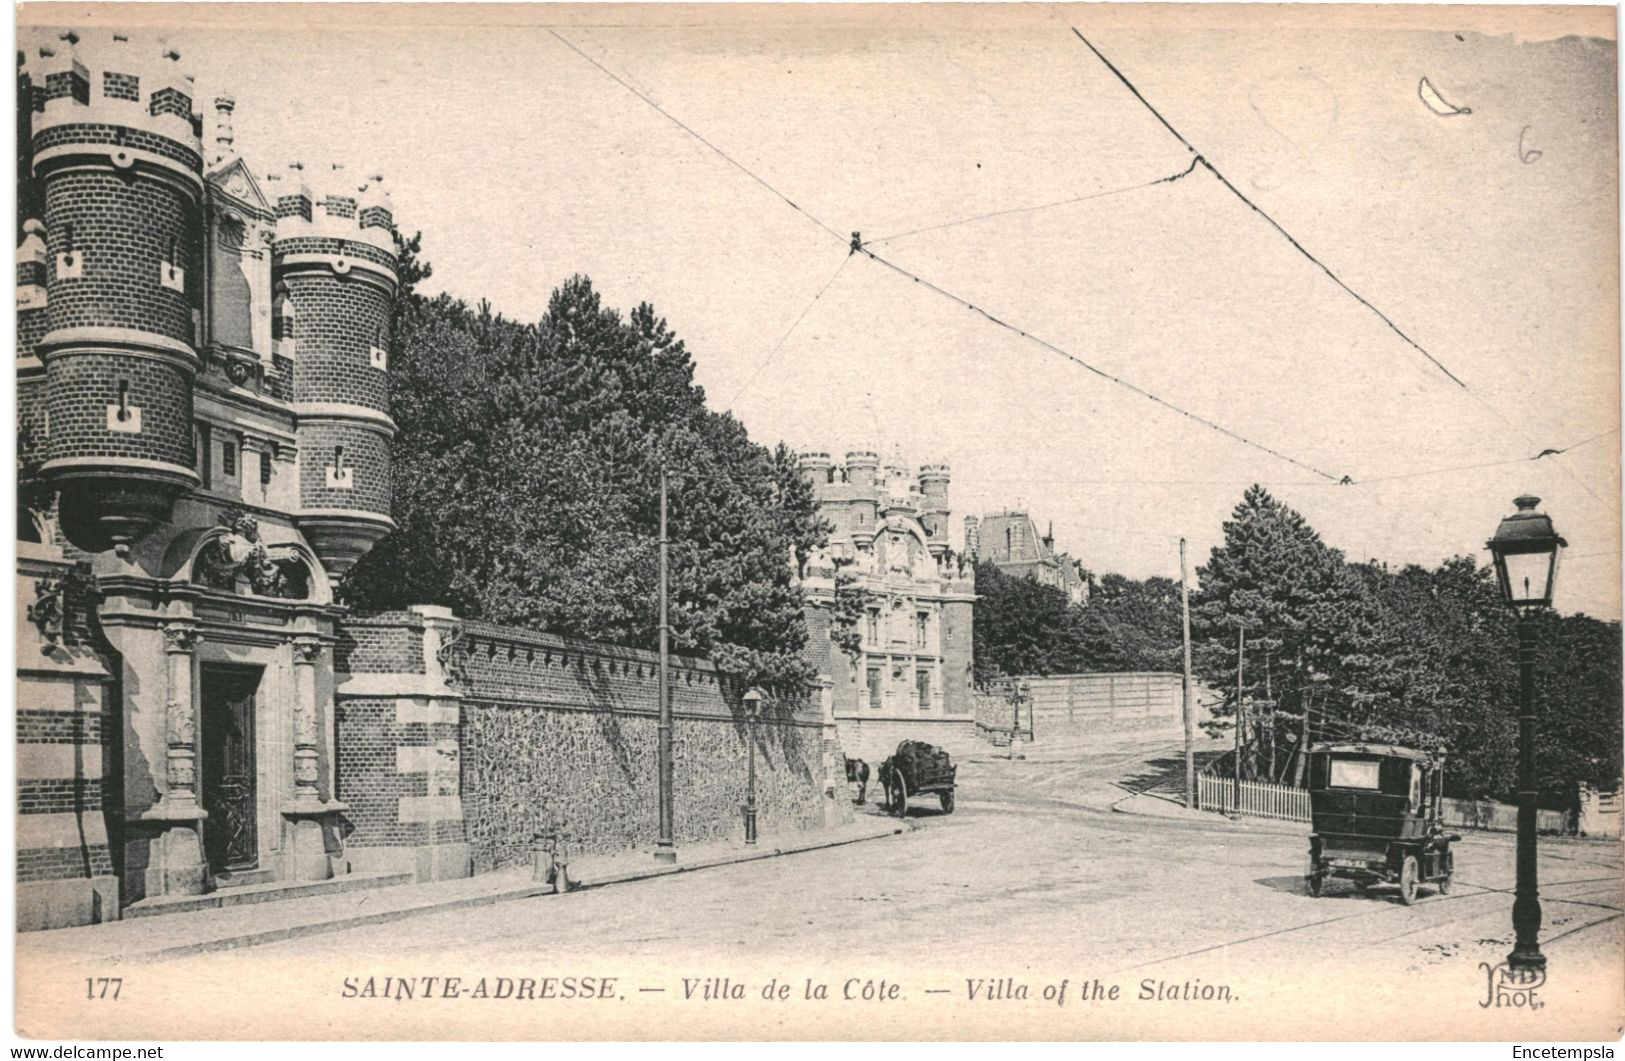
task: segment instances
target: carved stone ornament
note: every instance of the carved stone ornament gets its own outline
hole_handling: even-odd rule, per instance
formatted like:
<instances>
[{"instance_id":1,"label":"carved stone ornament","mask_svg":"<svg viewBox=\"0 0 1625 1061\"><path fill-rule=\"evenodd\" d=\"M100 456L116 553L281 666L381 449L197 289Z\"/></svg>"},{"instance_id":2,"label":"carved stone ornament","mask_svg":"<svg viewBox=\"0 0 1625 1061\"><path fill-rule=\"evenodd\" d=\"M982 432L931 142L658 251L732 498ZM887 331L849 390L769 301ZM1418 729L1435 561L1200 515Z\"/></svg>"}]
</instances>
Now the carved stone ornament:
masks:
<instances>
[{"instance_id":1,"label":"carved stone ornament","mask_svg":"<svg viewBox=\"0 0 1625 1061\"><path fill-rule=\"evenodd\" d=\"M35 602L27 607L27 617L38 629L43 641L42 652L49 655L59 647L63 639L65 622L64 581L58 578L43 578L35 581Z\"/></svg>"},{"instance_id":2,"label":"carved stone ornament","mask_svg":"<svg viewBox=\"0 0 1625 1061\"><path fill-rule=\"evenodd\" d=\"M300 639L293 642L294 658L296 663L313 664L318 661L324 652L325 646L321 641L312 639Z\"/></svg>"},{"instance_id":3,"label":"carved stone ornament","mask_svg":"<svg viewBox=\"0 0 1625 1061\"><path fill-rule=\"evenodd\" d=\"M203 636L195 626L183 624L169 624L163 628L166 650L173 653L191 653Z\"/></svg>"},{"instance_id":4,"label":"carved stone ornament","mask_svg":"<svg viewBox=\"0 0 1625 1061\"><path fill-rule=\"evenodd\" d=\"M259 539L257 521L235 508L229 508L220 513L219 522L230 532L208 543L199 553L193 567L193 580L214 589L241 592L246 584L246 591L252 595L294 600L298 596L296 588Z\"/></svg>"},{"instance_id":5,"label":"carved stone ornament","mask_svg":"<svg viewBox=\"0 0 1625 1061\"><path fill-rule=\"evenodd\" d=\"M60 576L49 576L35 580L35 601L26 608L26 619L37 627L42 640L41 653L47 656L56 656L81 643L83 639L76 635L72 615L94 607L99 598L96 580L87 570L76 568Z\"/></svg>"},{"instance_id":6,"label":"carved stone ornament","mask_svg":"<svg viewBox=\"0 0 1625 1061\"><path fill-rule=\"evenodd\" d=\"M455 689L465 689L467 684L467 676L465 664L470 644L464 628L460 623L442 636L441 644L436 653L436 658L444 675L447 685Z\"/></svg>"}]
</instances>

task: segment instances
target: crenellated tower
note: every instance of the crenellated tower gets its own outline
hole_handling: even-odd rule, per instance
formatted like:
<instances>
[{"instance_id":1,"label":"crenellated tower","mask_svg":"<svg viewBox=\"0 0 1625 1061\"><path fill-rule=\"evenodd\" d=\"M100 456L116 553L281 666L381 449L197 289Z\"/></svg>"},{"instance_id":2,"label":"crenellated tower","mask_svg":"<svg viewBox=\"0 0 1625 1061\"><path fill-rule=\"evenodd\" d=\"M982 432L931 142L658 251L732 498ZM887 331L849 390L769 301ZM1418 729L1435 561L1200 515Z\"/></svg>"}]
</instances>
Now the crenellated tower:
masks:
<instances>
[{"instance_id":1,"label":"crenellated tower","mask_svg":"<svg viewBox=\"0 0 1625 1061\"><path fill-rule=\"evenodd\" d=\"M949 549L948 532L950 510L949 491L951 476L950 467L945 463L933 463L920 466L919 483L921 495L920 520L928 532L931 551L940 556Z\"/></svg>"},{"instance_id":2,"label":"crenellated tower","mask_svg":"<svg viewBox=\"0 0 1625 1061\"><path fill-rule=\"evenodd\" d=\"M125 547L169 515L175 499L200 483L194 467L192 386L199 368L201 205L203 192L200 123L192 111L192 80L174 49L135 45L122 35L101 35L93 42L70 31L26 56L20 87L27 88L31 117L27 151L33 179L31 198L43 207L43 219L27 218L19 260L20 337L38 335L32 351L38 363L19 366L24 395L42 372L46 394L39 415L44 479L60 492L61 531L86 552Z\"/></svg>"},{"instance_id":3,"label":"crenellated tower","mask_svg":"<svg viewBox=\"0 0 1625 1061\"><path fill-rule=\"evenodd\" d=\"M58 722L20 724L19 924L29 928L81 923L209 891L331 879L353 870L337 783L335 647L346 637L335 583L390 528L389 326L398 284L392 211L380 177L329 167L263 176L238 154L232 97L213 96L207 140L192 81L174 48L137 43L121 34L30 31L19 74L17 278L20 476L19 613L36 632L19 682L25 702L98 710L97 725L73 728L73 755L63 755Z\"/></svg>"},{"instance_id":4,"label":"crenellated tower","mask_svg":"<svg viewBox=\"0 0 1625 1061\"><path fill-rule=\"evenodd\" d=\"M951 551L948 535L950 469L946 463L907 464L899 451L884 463L873 450L848 451L844 463L836 463L825 450L801 452L798 465L831 529L826 553L807 562L802 582L812 606L808 629L825 643L817 646L831 682L831 707L842 745L850 755L885 755L900 737L914 736L940 743L961 739L973 726L971 694L975 590L973 565ZM846 571L863 604L863 617L847 630L837 648L832 614L817 609L834 607L837 569Z\"/></svg>"},{"instance_id":5,"label":"crenellated tower","mask_svg":"<svg viewBox=\"0 0 1625 1061\"><path fill-rule=\"evenodd\" d=\"M398 283L392 207L380 174L357 183L338 166L311 174L296 162L275 186L276 231L272 259L274 337L278 350L293 361L293 399L300 455L297 524L332 574L341 575L394 525L390 515L390 443L396 428L388 413L388 356L391 310Z\"/></svg>"}]
</instances>

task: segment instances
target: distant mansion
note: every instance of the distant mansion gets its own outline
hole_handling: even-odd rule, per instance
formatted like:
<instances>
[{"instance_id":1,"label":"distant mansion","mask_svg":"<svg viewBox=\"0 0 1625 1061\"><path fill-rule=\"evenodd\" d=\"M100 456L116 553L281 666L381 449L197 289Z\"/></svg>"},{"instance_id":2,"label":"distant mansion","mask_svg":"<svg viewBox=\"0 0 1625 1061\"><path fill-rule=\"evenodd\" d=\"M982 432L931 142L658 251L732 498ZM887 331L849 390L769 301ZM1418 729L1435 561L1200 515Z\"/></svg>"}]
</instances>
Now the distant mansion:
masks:
<instances>
[{"instance_id":1,"label":"distant mansion","mask_svg":"<svg viewBox=\"0 0 1625 1061\"><path fill-rule=\"evenodd\" d=\"M1042 584L1062 589L1073 604L1087 603L1089 586L1081 571L1079 562L1064 552L1055 552L1053 529L1039 536L1034 519L1024 510L1009 510L965 519L965 551L973 560L992 562L1004 573L1016 578L1031 577Z\"/></svg>"},{"instance_id":2,"label":"distant mansion","mask_svg":"<svg viewBox=\"0 0 1625 1061\"><path fill-rule=\"evenodd\" d=\"M829 658L834 713L842 745L848 755L880 759L908 736L944 744L972 731L974 722L972 652L974 575L971 565L948 546L950 469L944 464L906 465L898 454L884 464L874 451L852 451L839 463L823 452L801 453L800 467L832 529L827 556L813 562L827 569L808 573L833 578L837 569L856 577L853 587L867 596L856 656L832 647Z\"/></svg>"}]
</instances>

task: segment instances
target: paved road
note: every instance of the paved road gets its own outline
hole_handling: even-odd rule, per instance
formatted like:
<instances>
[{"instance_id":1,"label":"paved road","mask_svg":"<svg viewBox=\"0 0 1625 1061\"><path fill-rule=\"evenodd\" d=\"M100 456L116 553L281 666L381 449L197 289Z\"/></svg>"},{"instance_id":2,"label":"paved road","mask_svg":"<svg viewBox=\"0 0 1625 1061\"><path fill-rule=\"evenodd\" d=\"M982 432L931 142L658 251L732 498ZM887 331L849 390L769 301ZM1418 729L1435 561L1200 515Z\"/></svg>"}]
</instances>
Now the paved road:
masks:
<instances>
[{"instance_id":1,"label":"paved road","mask_svg":"<svg viewBox=\"0 0 1625 1061\"><path fill-rule=\"evenodd\" d=\"M740 1036L1098 1037L1615 1038L1624 1008L1621 849L1613 844L1547 841L1541 865L1551 977L1537 993L1540 1010L1488 1006L1486 970L1510 948L1512 845L1507 837L1473 837L1457 850L1457 891L1405 908L1382 890L1339 889L1314 900L1301 887L1307 830L1284 823L1231 823L1209 816L1152 817L1116 812L1134 786L1172 765L1178 746L1165 738L1125 738L1106 748L1042 747L1016 763L985 754L962 762L956 813L918 812L918 830L902 837L650 881L445 914L165 964L161 987L136 968L152 1000L186 997L184 1012L157 1005L122 1014L159 1038L255 998L254 1008L228 1025L237 1032L324 1035L358 1031L389 1037L603 1035L639 1037L699 1036L727 1029ZM384 976L488 978L617 976L613 1002L347 998L346 992L400 993ZM793 985L786 1001L760 1000L769 979ZM1093 980L1119 997L1084 1001L1080 985ZM829 985L830 1001L804 1000L808 979ZM1043 1001L1043 989L1068 980L1065 1004ZM287 1026L292 1013L322 1014L301 1031ZM703 998L742 987L745 1000Z\"/></svg>"}]
</instances>

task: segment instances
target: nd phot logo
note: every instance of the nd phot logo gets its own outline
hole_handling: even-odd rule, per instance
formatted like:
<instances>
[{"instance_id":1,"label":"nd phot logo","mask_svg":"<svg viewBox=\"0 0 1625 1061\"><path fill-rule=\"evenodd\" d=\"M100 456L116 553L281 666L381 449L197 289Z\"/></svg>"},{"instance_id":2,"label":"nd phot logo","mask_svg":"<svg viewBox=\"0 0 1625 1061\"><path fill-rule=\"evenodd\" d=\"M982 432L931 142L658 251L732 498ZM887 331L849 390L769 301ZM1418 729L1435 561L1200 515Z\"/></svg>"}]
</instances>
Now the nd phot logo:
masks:
<instances>
[{"instance_id":1,"label":"nd phot logo","mask_svg":"<svg viewBox=\"0 0 1625 1061\"><path fill-rule=\"evenodd\" d=\"M1538 998L1537 990L1546 982L1546 971L1542 969L1513 969L1504 962L1493 965L1487 962L1480 962L1478 967L1484 972L1486 980L1484 998L1479 1002L1480 1008L1505 1008L1538 1010L1546 1004Z\"/></svg>"}]
</instances>

